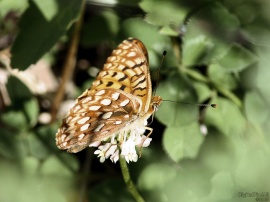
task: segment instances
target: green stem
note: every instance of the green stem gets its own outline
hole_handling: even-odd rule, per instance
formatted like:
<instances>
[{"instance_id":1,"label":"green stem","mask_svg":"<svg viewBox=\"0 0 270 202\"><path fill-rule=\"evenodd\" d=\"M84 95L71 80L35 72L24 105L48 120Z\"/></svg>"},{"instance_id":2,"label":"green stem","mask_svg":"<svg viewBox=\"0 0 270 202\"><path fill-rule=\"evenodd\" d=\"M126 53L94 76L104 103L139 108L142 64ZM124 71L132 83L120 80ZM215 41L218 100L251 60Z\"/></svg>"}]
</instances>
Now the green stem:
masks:
<instances>
[{"instance_id":1,"label":"green stem","mask_svg":"<svg viewBox=\"0 0 270 202\"><path fill-rule=\"evenodd\" d=\"M137 202L145 202L145 201L135 187L135 186L132 181L130 177L129 170L127 164L125 160L125 158L124 158L120 156L119 162L120 160L120 166L122 171L123 177L129 191L134 198Z\"/></svg>"}]
</instances>

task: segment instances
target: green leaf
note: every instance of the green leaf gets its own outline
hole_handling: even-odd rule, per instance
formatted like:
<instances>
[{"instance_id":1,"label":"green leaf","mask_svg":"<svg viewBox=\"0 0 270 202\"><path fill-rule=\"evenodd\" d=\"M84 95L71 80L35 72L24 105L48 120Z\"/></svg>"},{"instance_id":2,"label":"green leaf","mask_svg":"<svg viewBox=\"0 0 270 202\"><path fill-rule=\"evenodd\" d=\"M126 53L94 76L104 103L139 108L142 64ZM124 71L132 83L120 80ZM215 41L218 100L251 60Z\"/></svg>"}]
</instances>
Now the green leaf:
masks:
<instances>
[{"instance_id":1,"label":"green leaf","mask_svg":"<svg viewBox=\"0 0 270 202\"><path fill-rule=\"evenodd\" d=\"M158 1L158 3L154 0L150 0L146 1L142 1L140 4L139 2L140 7L147 13L145 19L147 23L161 26L165 26L173 23L179 25L184 19L187 12L187 10L184 10L182 6L177 2L171 1Z\"/></svg>"},{"instance_id":2,"label":"green leaf","mask_svg":"<svg viewBox=\"0 0 270 202\"><path fill-rule=\"evenodd\" d=\"M187 105L183 103L174 103L174 101L178 102L192 103L196 103L195 99L196 95L194 90L190 82L187 78L177 74L175 74L167 79L165 83L160 83L157 90L157 95L161 95L162 99L171 101L173 102L168 102L164 101L159 109L155 114L158 119L162 123L167 126L178 126L176 127L187 125L195 121L197 121L198 117L198 108L191 105Z\"/></svg>"},{"instance_id":3,"label":"green leaf","mask_svg":"<svg viewBox=\"0 0 270 202\"><path fill-rule=\"evenodd\" d=\"M42 140L35 134L33 133L27 134L28 144L30 148L30 152L32 156L37 158L39 159L43 159L47 157L49 153L49 148L46 147L46 142L42 142Z\"/></svg>"},{"instance_id":4,"label":"green leaf","mask_svg":"<svg viewBox=\"0 0 270 202\"><path fill-rule=\"evenodd\" d=\"M235 173L234 173L236 185L240 191L245 190L248 192L251 192L255 190L262 190L269 189L270 185L270 183L268 179L269 178L265 176L267 172L268 173L270 165L269 161L270 155L269 150L267 153L266 151L259 148L255 149L254 147L246 151L239 162L239 164L235 169ZM258 183L258 179L260 179L259 181Z\"/></svg>"},{"instance_id":5,"label":"green leaf","mask_svg":"<svg viewBox=\"0 0 270 202\"><path fill-rule=\"evenodd\" d=\"M45 2L41 0L36 0L34 1L29 1L29 6L22 17L20 23L20 31L16 38L11 50L12 56L11 66L18 69L22 70L26 69L30 65L36 63L42 56L52 48L62 35L64 35L67 30L68 26L75 20L78 15L82 0L56 0L58 1L50 0Z\"/></svg>"},{"instance_id":6,"label":"green leaf","mask_svg":"<svg viewBox=\"0 0 270 202\"><path fill-rule=\"evenodd\" d=\"M5 124L13 129L13 130L16 129L16 133L18 131L22 131L27 129L28 127L28 123L24 113L22 112L24 111L17 111L11 110L2 114L1 115L1 119Z\"/></svg>"},{"instance_id":7,"label":"green leaf","mask_svg":"<svg viewBox=\"0 0 270 202\"><path fill-rule=\"evenodd\" d=\"M229 138L220 132L216 130L209 126L208 129L208 133L205 138L203 145L201 146L199 155L197 160L202 163L205 167L211 171L211 174L217 173L221 171L233 171L238 162L241 157L237 158L236 154L238 151L240 155L243 148L245 148L244 143L240 137L235 136L231 138Z\"/></svg>"},{"instance_id":8,"label":"green leaf","mask_svg":"<svg viewBox=\"0 0 270 202\"><path fill-rule=\"evenodd\" d=\"M251 52L243 47L236 44L233 44L229 50L218 62L222 68L228 72L234 73L239 72L243 70L249 66L253 64L257 61L257 57Z\"/></svg>"},{"instance_id":9,"label":"green leaf","mask_svg":"<svg viewBox=\"0 0 270 202\"><path fill-rule=\"evenodd\" d=\"M161 189L166 186L166 184L176 176L177 172L176 170L168 165L161 163L154 163L156 164L151 164L145 168L144 169L140 175L139 179L138 180L138 184L141 190L152 190Z\"/></svg>"},{"instance_id":10,"label":"green leaf","mask_svg":"<svg viewBox=\"0 0 270 202\"><path fill-rule=\"evenodd\" d=\"M72 177L73 173L72 171L55 156L49 156L46 160L42 165L41 169L41 173L44 175L56 176L65 177ZM73 158L75 157L69 154L63 154L59 157L62 158L63 158L63 162L65 162L69 164L74 170L78 170L78 163L77 159Z\"/></svg>"},{"instance_id":11,"label":"green leaf","mask_svg":"<svg viewBox=\"0 0 270 202\"><path fill-rule=\"evenodd\" d=\"M161 194L165 195L167 200L162 200L165 201L175 202L182 201L197 202L205 195L209 192L209 177L208 170L197 161L189 160L181 161L180 165L176 165L172 166L177 174L174 178L167 183L167 186L164 187Z\"/></svg>"},{"instance_id":12,"label":"green leaf","mask_svg":"<svg viewBox=\"0 0 270 202\"><path fill-rule=\"evenodd\" d=\"M32 97L32 94L28 88L21 80L14 76L10 76L8 79L8 82L6 86L11 100L12 101L12 105L17 105L21 106L21 102Z\"/></svg>"},{"instance_id":13,"label":"green leaf","mask_svg":"<svg viewBox=\"0 0 270 202\"><path fill-rule=\"evenodd\" d=\"M55 135L57 130L60 125L59 123L55 123L53 124L49 124L51 125L37 127L35 131L36 135L40 136L37 138L39 139L52 151L60 152L58 151L60 151L57 147L55 141Z\"/></svg>"},{"instance_id":14,"label":"green leaf","mask_svg":"<svg viewBox=\"0 0 270 202\"><path fill-rule=\"evenodd\" d=\"M260 59L258 65L258 71L255 78L254 77L254 73L250 79L251 80L255 79L256 87L259 91L268 104L270 103L270 94L269 81L270 75L269 64L270 52L270 48L268 47L264 48L260 48L262 49L258 50Z\"/></svg>"},{"instance_id":15,"label":"green leaf","mask_svg":"<svg viewBox=\"0 0 270 202\"><path fill-rule=\"evenodd\" d=\"M0 186L0 190L1 200L8 201L33 202L37 200L41 202L53 201L62 202L67 201L67 196L66 195L70 194L70 187L71 182L70 178L64 177L59 177L59 175L49 176L51 175L44 175L40 174L39 170L41 162L36 159L32 157L28 156L15 162L10 162L6 161L0 164L1 171L0 175L1 179ZM13 190L17 190L15 195ZM56 171L60 174L61 170ZM57 169L58 167L54 168Z\"/></svg>"},{"instance_id":16,"label":"green leaf","mask_svg":"<svg viewBox=\"0 0 270 202\"><path fill-rule=\"evenodd\" d=\"M236 88L237 85L236 80L231 73L230 73L226 70L220 65L216 63L217 64L211 64L208 69L208 74L210 79L215 85L220 87L220 88L232 90Z\"/></svg>"},{"instance_id":17,"label":"green leaf","mask_svg":"<svg viewBox=\"0 0 270 202\"><path fill-rule=\"evenodd\" d=\"M230 172L219 172L212 177L211 181L212 187L211 191L209 195L206 199L202 199L202 201L228 201L234 197L235 197L235 186L233 178Z\"/></svg>"},{"instance_id":18,"label":"green leaf","mask_svg":"<svg viewBox=\"0 0 270 202\"><path fill-rule=\"evenodd\" d=\"M218 98L214 100L213 99L212 103L216 103L219 107L215 109L209 109L206 111L205 118L206 123L215 127L226 135L232 138L235 136L238 136L242 134L244 129L245 120L241 112L237 106L235 104L228 100L223 98Z\"/></svg>"},{"instance_id":19,"label":"green leaf","mask_svg":"<svg viewBox=\"0 0 270 202\"><path fill-rule=\"evenodd\" d=\"M37 100L34 98L29 100L28 100L24 102L24 111L27 118L28 124L29 126L33 126L37 123L38 119L39 112L39 108Z\"/></svg>"},{"instance_id":20,"label":"green leaf","mask_svg":"<svg viewBox=\"0 0 270 202\"><path fill-rule=\"evenodd\" d=\"M192 39L186 40L183 47L183 64L186 66L190 66L195 65L201 62L199 60L204 53L205 55L206 50L213 46L213 45L205 36L201 35L198 36Z\"/></svg>"},{"instance_id":21,"label":"green leaf","mask_svg":"<svg viewBox=\"0 0 270 202\"><path fill-rule=\"evenodd\" d=\"M193 85L199 98L198 101L200 103L201 103L206 100L210 98L212 94L212 93L208 86L205 84L201 82L194 82Z\"/></svg>"},{"instance_id":22,"label":"green leaf","mask_svg":"<svg viewBox=\"0 0 270 202\"><path fill-rule=\"evenodd\" d=\"M0 14L0 20L9 12L12 10L16 10L17 12L21 12L25 10L27 6L27 2L29 1L25 0L19 0L21 1L15 0L1 0L0 3L0 9L1 7Z\"/></svg>"},{"instance_id":23,"label":"green leaf","mask_svg":"<svg viewBox=\"0 0 270 202\"><path fill-rule=\"evenodd\" d=\"M0 143L0 153L1 157L11 160L14 159L19 159L23 157L28 153L24 140L21 135L18 135L17 132L12 131L5 128L1 128Z\"/></svg>"},{"instance_id":24,"label":"green leaf","mask_svg":"<svg viewBox=\"0 0 270 202\"><path fill-rule=\"evenodd\" d=\"M91 21L85 23L85 24L84 28L82 32L81 43L85 46L91 46L99 44L105 40L112 40L115 36L119 28L119 18L116 14L116 13L110 10L103 10L99 15L95 15L95 16L91 18Z\"/></svg>"},{"instance_id":25,"label":"green leaf","mask_svg":"<svg viewBox=\"0 0 270 202\"><path fill-rule=\"evenodd\" d=\"M119 34L117 38L120 43L124 38L132 37L137 38L142 41L145 45L148 51L149 58L150 68L155 67L159 67L162 56L163 51L166 50L167 52L166 58L164 61L164 66L170 66L175 65L177 64L176 59L174 56L173 50L170 38L169 37L158 34L157 27L147 23L140 18L131 18L127 20L126 20L122 23L119 31L120 35Z\"/></svg>"},{"instance_id":26,"label":"green leaf","mask_svg":"<svg viewBox=\"0 0 270 202\"><path fill-rule=\"evenodd\" d=\"M256 124L263 124L266 120L270 113L268 110L266 110L268 107L265 101L257 91L251 91L253 92L248 92L246 93L244 102L245 104L245 112L248 120Z\"/></svg>"},{"instance_id":27,"label":"green leaf","mask_svg":"<svg viewBox=\"0 0 270 202\"><path fill-rule=\"evenodd\" d=\"M12 76L10 76L8 80L7 87L8 92L12 102L12 103L11 107L10 105L7 111L1 115L1 119L8 125L13 128L15 128L18 130L24 130L35 125L37 122L39 111L39 107L36 98L33 97L30 91L27 87L21 80L16 77Z\"/></svg>"},{"instance_id":28,"label":"green leaf","mask_svg":"<svg viewBox=\"0 0 270 202\"><path fill-rule=\"evenodd\" d=\"M193 123L186 126L178 127L168 127L165 131L163 135L163 144L164 148L167 153L174 161L178 162L181 160L185 158L194 158L196 157L204 138L201 132L197 123Z\"/></svg>"}]
</instances>

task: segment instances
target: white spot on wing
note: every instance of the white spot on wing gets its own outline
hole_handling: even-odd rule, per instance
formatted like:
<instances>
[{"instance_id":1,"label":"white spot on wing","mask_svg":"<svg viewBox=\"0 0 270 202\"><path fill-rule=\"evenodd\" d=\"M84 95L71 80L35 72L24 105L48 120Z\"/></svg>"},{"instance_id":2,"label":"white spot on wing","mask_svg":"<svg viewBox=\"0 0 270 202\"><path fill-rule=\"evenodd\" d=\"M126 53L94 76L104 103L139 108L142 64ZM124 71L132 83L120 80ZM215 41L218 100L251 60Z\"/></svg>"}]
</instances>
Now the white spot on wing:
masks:
<instances>
[{"instance_id":1,"label":"white spot on wing","mask_svg":"<svg viewBox=\"0 0 270 202\"><path fill-rule=\"evenodd\" d=\"M104 94L105 92L105 90L101 90L99 91L94 95L98 95L99 96Z\"/></svg>"},{"instance_id":2,"label":"white spot on wing","mask_svg":"<svg viewBox=\"0 0 270 202\"><path fill-rule=\"evenodd\" d=\"M90 105L89 110L94 111L96 111L100 109L102 107L100 106L91 106Z\"/></svg>"},{"instance_id":3,"label":"white spot on wing","mask_svg":"<svg viewBox=\"0 0 270 202\"><path fill-rule=\"evenodd\" d=\"M104 63L104 68L111 68L112 64L110 63L106 63L105 65Z\"/></svg>"},{"instance_id":4,"label":"white spot on wing","mask_svg":"<svg viewBox=\"0 0 270 202\"><path fill-rule=\"evenodd\" d=\"M85 136L85 134L83 133L78 136L78 140L82 140Z\"/></svg>"},{"instance_id":5,"label":"white spot on wing","mask_svg":"<svg viewBox=\"0 0 270 202\"><path fill-rule=\"evenodd\" d=\"M76 105L74 109L73 110L74 114L75 113L82 108L81 107L80 105Z\"/></svg>"},{"instance_id":6,"label":"white spot on wing","mask_svg":"<svg viewBox=\"0 0 270 202\"><path fill-rule=\"evenodd\" d=\"M116 60L116 57L114 56L112 56L107 59L111 61L112 61L112 62Z\"/></svg>"},{"instance_id":7,"label":"white spot on wing","mask_svg":"<svg viewBox=\"0 0 270 202\"><path fill-rule=\"evenodd\" d=\"M128 49L130 47L126 45L124 45L120 48L124 49Z\"/></svg>"},{"instance_id":8,"label":"white spot on wing","mask_svg":"<svg viewBox=\"0 0 270 202\"><path fill-rule=\"evenodd\" d=\"M136 56L136 53L134 52L129 52L127 55L127 57L132 57Z\"/></svg>"},{"instance_id":9,"label":"white spot on wing","mask_svg":"<svg viewBox=\"0 0 270 202\"><path fill-rule=\"evenodd\" d=\"M120 107L121 105L122 107L127 105L129 103L129 99L127 99L123 101L120 103Z\"/></svg>"},{"instance_id":10,"label":"white spot on wing","mask_svg":"<svg viewBox=\"0 0 270 202\"><path fill-rule=\"evenodd\" d=\"M93 97L89 96L87 97L81 101L83 102L81 103L86 103L92 100L92 98Z\"/></svg>"},{"instance_id":11,"label":"white spot on wing","mask_svg":"<svg viewBox=\"0 0 270 202\"><path fill-rule=\"evenodd\" d=\"M116 49L114 52L114 54L118 55L118 54L122 53L122 50L120 49Z\"/></svg>"},{"instance_id":12,"label":"white spot on wing","mask_svg":"<svg viewBox=\"0 0 270 202\"><path fill-rule=\"evenodd\" d=\"M100 103L107 106L111 104L111 100L109 99L103 99Z\"/></svg>"},{"instance_id":13,"label":"white spot on wing","mask_svg":"<svg viewBox=\"0 0 270 202\"><path fill-rule=\"evenodd\" d=\"M141 58L137 57L135 60L136 64L141 64L142 62Z\"/></svg>"},{"instance_id":14,"label":"white spot on wing","mask_svg":"<svg viewBox=\"0 0 270 202\"><path fill-rule=\"evenodd\" d=\"M87 130L90 125L91 124L87 124L83 125L80 129L82 131L83 131Z\"/></svg>"},{"instance_id":15,"label":"white spot on wing","mask_svg":"<svg viewBox=\"0 0 270 202\"><path fill-rule=\"evenodd\" d=\"M78 124L83 124L89 120L91 118L89 117L85 117L77 121Z\"/></svg>"},{"instance_id":16,"label":"white spot on wing","mask_svg":"<svg viewBox=\"0 0 270 202\"><path fill-rule=\"evenodd\" d=\"M99 125L95 128L94 132L98 132L99 131L103 128L105 124L101 124Z\"/></svg>"},{"instance_id":17,"label":"white spot on wing","mask_svg":"<svg viewBox=\"0 0 270 202\"><path fill-rule=\"evenodd\" d=\"M73 117L70 121L71 122L75 122L81 117L78 116Z\"/></svg>"},{"instance_id":18,"label":"white spot on wing","mask_svg":"<svg viewBox=\"0 0 270 202\"><path fill-rule=\"evenodd\" d=\"M62 135L61 136L61 140L63 143L66 137L66 135L64 134Z\"/></svg>"},{"instance_id":19,"label":"white spot on wing","mask_svg":"<svg viewBox=\"0 0 270 202\"><path fill-rule=\"evenodd\" d=\"M135 65L135 63L133 61L129 60L128 59L125 63L130 67L136 66Z\"/></svg>"},{"instance_id":20,"label":"white spot on wing","mask_svg":"<svg viewBox=\"0 0 270 202\"><path fill-rule=\"evenodd\" d=\"M72 116L68 116L66 120L67 123L69 123L72 118Z\"/></svg>"},{"instance_id":21,"label":"white spot on wing","mask_svg":"<svg viewBox=\"0 0 270 202\"><path fill-rule=\"evenodd\" d=\"M118 125L122 123L122 121L121 121L115 121L115 123L113 124Z\"/></svg>"},{"instance_id":22,"label":"white spot on wing","mask_svg":"<svg viewBox=\"0 0 270 202\"><path fill-rule=\"evenodd\" d=\"M118 68L122 70L125 66L121 64L120 65L119 63Z\"/></svg>"},{"instance_id":23,"label":"white spot on wing","mask_svg":"<svg viewBox=\"0 0 270 202\"><path fill-rule=\"evenodd\" d=\"M117 100L119 97L120 93L116 92L112 94L112 98L115 100Z\"/></svg>"},{"instance_id":24,"label":"white spot on wing","mask_svg":"<svg viewBox=\"0 0 270 202\"><path fill-rule=\"evenodd\" d=\"M106 119L110 118L113 113L114 112L107 112L102 115L102 119Z\"/></svg>"}]
</instances>

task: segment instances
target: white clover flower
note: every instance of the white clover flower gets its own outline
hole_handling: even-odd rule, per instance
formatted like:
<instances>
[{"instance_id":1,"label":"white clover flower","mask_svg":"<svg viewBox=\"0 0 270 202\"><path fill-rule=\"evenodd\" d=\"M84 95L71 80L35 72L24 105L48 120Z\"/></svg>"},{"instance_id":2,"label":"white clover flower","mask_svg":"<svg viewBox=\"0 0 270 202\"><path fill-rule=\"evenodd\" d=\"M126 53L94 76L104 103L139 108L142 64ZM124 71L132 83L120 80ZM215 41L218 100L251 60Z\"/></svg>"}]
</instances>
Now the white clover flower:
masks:
<instances>
[{"instance_id":1,"label":"white clover flower","mask_svg":"<svg viewBox=\"0 0 270 202\"><path fill-rule=\"evenodd\" d=\"M130 160L131 161L132 161L136 162L138 158L137 152L136 151L134 137L130 136L130 137L127 141L122 144L122 148L121 155L124 156L128 164Z\"/></svg>"},{"instance_id":2,"label":"white clover flower","mask_svg":"<svg viewBox=\"0 0 270 202\"><path fill-rule=\"evenodd\" d=\"M111 145L110 143L106 143L105 145L102 145L98 147L98 150L97 150L93 153L98 155L99 158L100 156L100 162L103 163L108 156L106 156L106 153L108 149L109 149Z\"/></svg>"},{"instance_id":3,"label":"white clover flower","mask_svg":"<svg viewBox=\"0 0 270 202\"><path fill-rule=\"evenodd\" d=\"M115 163L119 160L119 150L115 150L117 151L111 155L110 160Z\"/></svg>"},{"instance_id":4,"label":"white clover flower","mask_svg":"<svg viewBox=\"0 0 270 202\"><path fill-rule=\"evenodd\" d=\"M121 131L115 134L114 134L109 138L104 141L95 142L88 146L93 147L98 147L98 149L93 153L96 154L100 158L100 162L104 162L106 158L110 158L111 161L115 163L119 160L121 154L121 156L125 159L127 163L132 162L137 162L138 158L138 153L137 155L136 147L140 148L149 146L152 139L144 135L145 129L146 128L141 126L135 125L129 125ZM144 125L148 124L146 120L143 124Z\"/></svg>"}]
</instances>

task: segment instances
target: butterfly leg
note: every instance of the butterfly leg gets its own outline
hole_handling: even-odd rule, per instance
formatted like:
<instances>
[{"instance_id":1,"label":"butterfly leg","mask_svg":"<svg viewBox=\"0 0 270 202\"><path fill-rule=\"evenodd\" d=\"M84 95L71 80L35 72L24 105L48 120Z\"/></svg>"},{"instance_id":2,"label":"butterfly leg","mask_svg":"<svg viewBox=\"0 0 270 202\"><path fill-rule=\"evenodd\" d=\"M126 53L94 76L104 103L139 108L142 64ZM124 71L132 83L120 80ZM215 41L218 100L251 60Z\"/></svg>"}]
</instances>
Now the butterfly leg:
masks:
<instances>
[{"instance_id":1,"label":"butterfly leg","mask_svg":"<svg viewBox=\"0 0 270 202\"><path fill-rule=\"evenodd\" d=\"M139 159L141 156L142 152L142 148L145 140L152 134L153 130L153 129L149 127L145 127L145 129L149 131L149 132L146 137L139 146Z\"/></svg>"}]
</instances>

